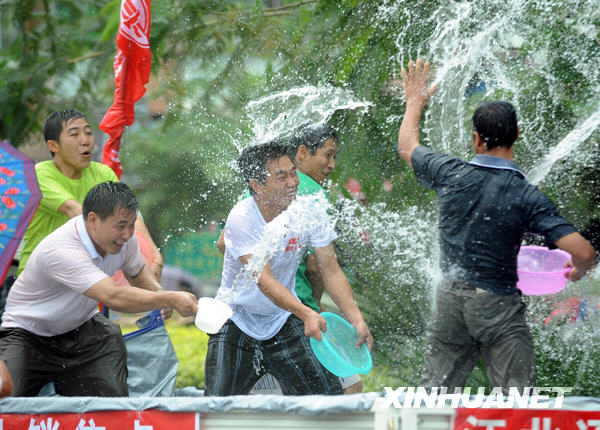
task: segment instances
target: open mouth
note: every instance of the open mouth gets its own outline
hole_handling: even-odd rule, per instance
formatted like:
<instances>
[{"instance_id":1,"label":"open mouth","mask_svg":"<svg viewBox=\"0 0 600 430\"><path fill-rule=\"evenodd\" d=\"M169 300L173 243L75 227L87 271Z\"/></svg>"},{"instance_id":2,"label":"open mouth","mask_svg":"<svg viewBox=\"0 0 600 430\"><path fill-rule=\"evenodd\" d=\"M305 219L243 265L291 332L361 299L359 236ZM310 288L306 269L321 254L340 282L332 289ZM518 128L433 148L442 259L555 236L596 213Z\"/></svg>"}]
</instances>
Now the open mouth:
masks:
<instances>
[{"instance_id":1,"label":"open mouth","mask_svg":"<svg viewBox=\"0 0 600 430\"><path fill-rule=\"evenodd\" d=\"M81 153L81 156L86 157L90 157L91 155L91 151L85 151Z\"/></svg>"}]
</instances>

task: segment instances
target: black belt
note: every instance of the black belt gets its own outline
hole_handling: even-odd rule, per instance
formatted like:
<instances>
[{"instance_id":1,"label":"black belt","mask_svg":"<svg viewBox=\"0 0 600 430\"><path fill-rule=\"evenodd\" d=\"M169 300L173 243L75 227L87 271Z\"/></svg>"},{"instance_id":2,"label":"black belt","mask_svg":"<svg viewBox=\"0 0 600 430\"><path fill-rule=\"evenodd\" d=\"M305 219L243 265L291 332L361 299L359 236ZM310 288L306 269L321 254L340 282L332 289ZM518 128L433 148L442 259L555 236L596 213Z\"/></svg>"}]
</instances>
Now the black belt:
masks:
<instances>
[{"instance_id":1,"label":"black belt","mask_svg":"<svg viewBox=\"0 0 600 430\"><path fill-rule=\"evenodd\" d=\"M452 287L464 290L469 290L474 291L477 293L484 293L488 292L487 290L475 287L466 283L457 281L453 281Z\"/></svg>"}]
</instances>

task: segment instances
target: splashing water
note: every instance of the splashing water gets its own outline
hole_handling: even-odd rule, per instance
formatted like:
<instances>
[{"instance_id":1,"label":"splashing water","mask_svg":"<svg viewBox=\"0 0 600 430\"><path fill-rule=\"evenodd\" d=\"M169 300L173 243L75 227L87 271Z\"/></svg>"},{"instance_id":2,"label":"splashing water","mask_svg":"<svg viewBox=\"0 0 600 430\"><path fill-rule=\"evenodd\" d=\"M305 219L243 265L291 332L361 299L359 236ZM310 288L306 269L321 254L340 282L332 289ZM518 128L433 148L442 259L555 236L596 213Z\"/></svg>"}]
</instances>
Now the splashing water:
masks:
<instances>
[{"instance_id":1,"label":"splashing water","mask_svg":"<svg viewBox=\"0 0 600 430\"><path fill-rule=\"evenodd\" d=\"M550 171L556 162L561 159L567 157L585 141L600 125L600 108L598 110L573 130L555 147L551 151L538 166L536 166L529 172L528 177L531 183L536 184L543 180Z\"/></svg>"},{"instance_id":2,"label":"splashing water","mask_svg":"<svg viewBox=\"0 0 600 430\"><path fill-rule=\"evenodd\" d=\"M252 256L233 281L231 288L222 291L221 299L228 304L234 303L243 292L254 287L266 263L275 255L286 250L287 238L290 234L305 238L305 232L330 228L332 221L327 213L332 207L323 193L309 196L297 196L289 207L266 225L259 241L253 248Z\"/></svg>"},{"instance_id":3,"label":"splashing water","mask_svg":"<svg viewBox=\"0 0 600 430\"><path fill-rule=\"evenodd\" d=\"M515 105L522 133L515 147L515 160L534 184L542 183L551 171L559 178L571 175L574 162L560 164L559 160L586 160L593 157L593 146L585 144L600 126L600 69L598 65L598 40L600 11L595 1L518 0L474 2L444 2L425 11L427 4L412 5L409 1L386 1L379 9L374 24L384 32L397 27L396 53L390 58L396 77L409 60L422 57L430 61L433 74L432 83L438 84L438 90L430 102L423 121L421 142L441 152L465 158L471 158L470 145L471 141L470 116L481 100L505 99ZM598 363L600 357L592 351L600 345L600 315L595 304L588 320L579 322L576 326L544 326L544 319L552 308L552 303L574 294L566 290L557 296L529 298L529 315L535 335L536 350L540 353L538 379L548 384L573 384L580 394L599 394L597 388L598 378L585 362ZM413 279L405 280L402 271L398 270L395 277L397 290L409 289L414 296L419 290L412 282L421 277L431 286L439 275L431 266L433 253L425 253L420 264L400 257ZM432 221L430 226L415 226L415 238L434 238ZM398 224L414 222L408 213L398 213ZM431 212L423 217L434 220L436 215ZM396 361L400 367L405 366L403 357ZM599 277L591 274L589 283ZM578 331L578 340L571 334ZM404 246L407 242L401 241L397 246ZM390 117L390 124L398 120ZM414 345L409 339L405 344ZM402 357L401 347L397 352Z\"/></svg>"},{"instance_id":4,"label":"splashing water","mask_svg":"<svg viewBox=\"0 0 600 430\"><path fill-rule=\"evenodd\" d=\"M332 116L335 111L348 109L364 112L373 104L369 102L356 100L352 92L346 89L328 85L320 87L308 86L299 87L269 95L247 104L246 110L249 117L253 122L253 133L255 137L255 143L262 143L287 134L292 130L305 123L318 124L324 123Z\"/></svg>"},{"instance_id":5,"label":"splashing water","mask_svg":"<svg viewBox=\"0 0 600 430\"><path fill-rule=\"evenodd\" d=\"M470 158L470 115L481 100L506 99L516 107L522 134L516 148L516 162L530 174L533 183L541 183L550 171L563 169L557 161L588 150L584 144L600 126L600 69L590 47L597 43L599 9L595 0L537 1L518 0L475 2L444 2L433 10L422 12L424 4L399 0L382 2L372 24L376 28L394 34L395 53L388 59L396 76L409 60L420 56L432 61L433 82L440 85L423 119L422 142L442 152ZM367 314L371 328L388 334L384 341L390 362L410 382L417 383L422 360L424 327L428 317L432 288L442 276L437 268L438 248L435 210L425 198L415 205L391 210L382 202L365 207L350 199L338 198L332 215L340 230L338 257L348 263L348 276L357 282L363 312ZM349 90L326 85L321 87L303 86L269 95L248 104L246 113L253 122L254 144L284 135L301 124L326 122L337 109L354 109L364 113L372 104L368 101L358 101ZM542 320L549 312L548 298L530 298L532 325L536 334L536 346L547 361L541 368L546 373L552 362L566 363L568 355L577 349L582 358L590 358L582 344L598 345L599 324L590 324L580 333L586 340L576 346L570 327L545 327ZM239 281L254 280L270 256L281 249L280 235L287 229L314 222L315 207L298 198L268 230ZM565 93L571 89L561 79L561 62L573 64L571 72L589 83L579 108L573 109L571 121L555 119L565 108ZM558 23L566 48L558 52L547 32ZM399 124L400 117L395 113L389 115L387 124ZM590 379L579 363L577 373ZM564 367L557 366L557 372L567 372ZM551 384L560 385L559 377ZM540 154L547 154L540 163Z\"/></svg>"}]
</instances>

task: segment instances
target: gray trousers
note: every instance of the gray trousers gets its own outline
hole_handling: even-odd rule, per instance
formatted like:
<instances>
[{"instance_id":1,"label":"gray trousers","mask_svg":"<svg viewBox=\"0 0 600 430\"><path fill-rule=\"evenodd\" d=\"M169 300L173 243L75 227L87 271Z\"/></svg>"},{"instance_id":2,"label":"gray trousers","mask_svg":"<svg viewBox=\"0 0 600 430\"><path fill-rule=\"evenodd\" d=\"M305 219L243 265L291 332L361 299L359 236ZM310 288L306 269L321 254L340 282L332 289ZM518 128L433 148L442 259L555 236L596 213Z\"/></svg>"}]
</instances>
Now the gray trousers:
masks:
<instances>
[{"instance_id":1,"label":"gray trousers","mask_svg":"<svg viewBox=\"0 0 600 430\"><path fill-rule=\"evenodd\" d=\"M424 374L421 385L428 388L435 387L448 387L448 392L453 392L456 387L464 387L467 378L478 361L483 358L488 378L493 387L502 387L506 395L509 387L517 387L521 393L523 388L533 386L535 379L535 358L531 334L525 318L525 307L520 294L504 296L471 287L465 284L447 282L439 288L436 295L432 318L428 327Z\"/></svg>"}]
</instances>

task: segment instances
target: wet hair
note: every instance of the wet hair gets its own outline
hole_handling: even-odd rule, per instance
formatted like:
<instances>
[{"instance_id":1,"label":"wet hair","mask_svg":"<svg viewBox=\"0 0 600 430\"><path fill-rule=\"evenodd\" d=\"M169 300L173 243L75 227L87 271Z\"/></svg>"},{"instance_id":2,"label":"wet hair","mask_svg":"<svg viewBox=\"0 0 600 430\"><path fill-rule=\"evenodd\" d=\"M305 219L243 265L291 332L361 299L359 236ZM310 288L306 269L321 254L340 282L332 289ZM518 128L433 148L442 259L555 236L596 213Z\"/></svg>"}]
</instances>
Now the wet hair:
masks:
<instances>
[{"instance_id":1,"label":"wet hair","mask_svg":"<svg viewBox=\"0 0 600 430\"><path fill-rule=\"evenodd\" d=\"M87 219L89 213L94 212L102 221L111 215L114 214L117 208L122 208L137 212L138 208L138 203L134 195L128 186L122 182L113 182L109 181L100 183L93 187L87 194L83 203L82 211L84 219Z\"/></svg>"},{"instance_id":2,"label":"wet hair","mask_svg":"<svg viewBox=\"0 0 600 430\"><path fill-rule=\"evenodd\" d=\"M277 139L266 143L253 146L244 149L237 161L237 163L241 176L246 183L252 195L255 195L249 181L254 180L264 184L268 171L268 165L270 161L276 160L284 156L288 156L288 149L281 139Z\"/></svg>"},{"instance_id":3,"label":"wet hair","mask_svg":"<svg viewBox=\"0 0 600 430\"><path fill-rule=\"evenodd\" d=\"M325 124L321 124L314 126L308 124L304 124L292 132L292 135L289 139L289 154L292 159L294 159L300 146L304 145L309 150L312 156L316 153L318 149L322 147L328 139L333 138L337 141L337 134L333 128Z\"/></svg>"},{"instance_id":4,"label":"wet hair","mask_svg":"<svg viewBox=\"0 0 600 430\"><path fill-rule=\"evenodd\" d=\"M87 118L84 114L74 109L65 109L67 110L58 111L51 114L46 120L43 131L45 141L53 140L59 143L59 138L65 123L71 120L81 118ZM50 154L54 157L54 153Z\"/></svg>"},{"instance_id":5,"label":"wet hair","mask_svg":"<svg viewBox=\"0 0 600 430\"><path fill-rule=\"evenodd\" d=\"M509 103L505 101L489 101L481 104L474 113L472 118L473 130L478 132L488 150L497 147L503 146L510 148L516 140L518 136L517 116L514 107Z\"/></svg>"}]
</instances>

